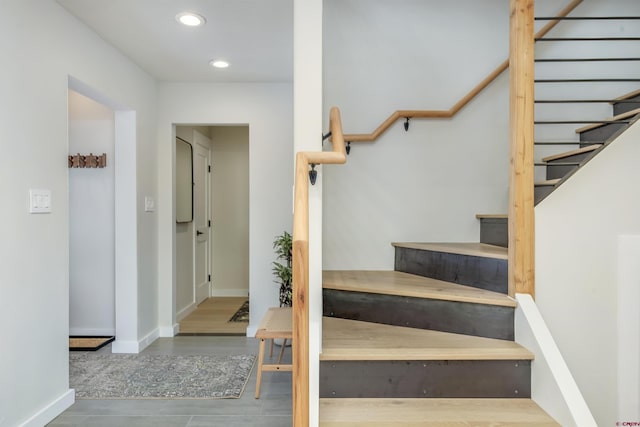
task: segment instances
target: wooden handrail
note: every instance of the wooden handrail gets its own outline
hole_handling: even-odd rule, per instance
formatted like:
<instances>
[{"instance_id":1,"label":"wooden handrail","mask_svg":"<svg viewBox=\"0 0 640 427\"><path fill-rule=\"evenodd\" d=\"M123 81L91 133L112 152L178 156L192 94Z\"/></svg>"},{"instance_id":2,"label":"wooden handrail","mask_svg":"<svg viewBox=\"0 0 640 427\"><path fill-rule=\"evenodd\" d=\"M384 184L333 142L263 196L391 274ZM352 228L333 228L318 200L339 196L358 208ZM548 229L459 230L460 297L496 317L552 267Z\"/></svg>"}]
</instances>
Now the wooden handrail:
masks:
<instances>
[{"instance_id":1,"label":"wooden handrail","mask_svg":"<svg viewBox=\"0 0 640 427\"><path fill-rule=\"evenodd\" d=\"M293 289L292 295L293 317L292 330L293 334L292 345L292 352L293 374L292 380L293 402L293 426L298 427L307 427L309 423L309 277L309 178L308 173L310 164L341 164L346 162L346 152L339 110L334 106L330 112L330 127L333 150L329 152L298 152L296 156L296 169L295 178L292 259Z\"/></svg>"},{"instance_id":2,"label":"wooden handrail","mask_svg":"<svg viewBox=\"0 0 640 427\"><path fill-rule=\"evenodd\" d=\"M344 135L345 140L351 142L371 142L375 140L387 130L395 121L405 118L450 118L454 116L492 82L509 67L509 59L506 59L493 71L452 107L448 110L397 110L392 114L370 134L348 134ZM584 0L573 0L555 16L561 18L565 17L580 4ZM534 35L535 39L540 38L545 35L561 21L558 20L551 20Z\"/></svg>"}]
</instances>

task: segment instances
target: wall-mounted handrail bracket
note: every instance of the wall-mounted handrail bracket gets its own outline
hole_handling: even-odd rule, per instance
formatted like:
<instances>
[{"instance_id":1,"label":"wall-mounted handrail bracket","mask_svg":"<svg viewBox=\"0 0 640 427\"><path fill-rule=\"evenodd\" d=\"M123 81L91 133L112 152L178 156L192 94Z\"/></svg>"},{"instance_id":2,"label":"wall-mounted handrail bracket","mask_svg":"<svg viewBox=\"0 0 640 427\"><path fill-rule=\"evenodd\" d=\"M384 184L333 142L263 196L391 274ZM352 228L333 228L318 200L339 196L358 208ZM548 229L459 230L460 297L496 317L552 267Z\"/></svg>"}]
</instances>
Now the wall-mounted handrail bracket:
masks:
<instances>
[{"instance_id":1,"label":"wall-mounted handrail bracket","mask_svg":"<svg viewBox=\"0 0 640 427\"><path fill-rule=\"evenodd\" d=\"M309 170L309 178L311 185L315 185L317 177L317 172L315 169L316 164L310 163L311 170Z\"/></svg>"},{"instance_id":2,"label":"wall-mounted handrail bracket","mask_svg":"<svg viewBox=\"0 0 640 427\"><path fill-rule=\"evenodd\" d=\"M347 155L349 155L351 150L351 143L352 142L348 141L347 140L345 150Z\"/></svg>"},{"instance_id":3,"label":"wall-mounted handrail bracket","mask_svg":"<svg viewBox=\"0 0 640 427\"><path fill-rule=\"evenodd\" d=\"M332 132L330 131L327 133L322 135L322 145L324 145L324 142L329 138L332 136Z\"/></svg>"},{"instance_id":4,"label":"wall-mounted handrail bracket","mask_svg":"<svg viewBox=\"0 0 640 427\"><path fill-rule=\"evenodd\" d=\"M409 122L410 118L409 117L405 117L404 128L405 131L408 131L409 129Z\"/></svg>"}]
</instances>

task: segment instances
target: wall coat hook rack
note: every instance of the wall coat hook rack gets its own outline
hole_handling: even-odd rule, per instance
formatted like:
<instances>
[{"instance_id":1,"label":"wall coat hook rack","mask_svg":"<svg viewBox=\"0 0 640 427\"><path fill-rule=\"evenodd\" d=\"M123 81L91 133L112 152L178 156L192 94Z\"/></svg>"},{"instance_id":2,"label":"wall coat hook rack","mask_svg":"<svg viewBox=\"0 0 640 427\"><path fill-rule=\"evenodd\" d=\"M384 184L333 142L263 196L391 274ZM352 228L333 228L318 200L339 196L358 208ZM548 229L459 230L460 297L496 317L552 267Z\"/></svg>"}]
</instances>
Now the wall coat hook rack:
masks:
<instances>
[{"instance_id":1,"label":"wall coat hook rack","mask_svg":"<svg viewBox=\"0 0 640 427\"><path fill-rule=\"evenodd\" d=\"M106 167L107 163L107 156L105 152L101 155L94 155L92 152L88 155L83 155L79 154L68 156L68 168L102 168Z\"/></svg>"}]
</instances>

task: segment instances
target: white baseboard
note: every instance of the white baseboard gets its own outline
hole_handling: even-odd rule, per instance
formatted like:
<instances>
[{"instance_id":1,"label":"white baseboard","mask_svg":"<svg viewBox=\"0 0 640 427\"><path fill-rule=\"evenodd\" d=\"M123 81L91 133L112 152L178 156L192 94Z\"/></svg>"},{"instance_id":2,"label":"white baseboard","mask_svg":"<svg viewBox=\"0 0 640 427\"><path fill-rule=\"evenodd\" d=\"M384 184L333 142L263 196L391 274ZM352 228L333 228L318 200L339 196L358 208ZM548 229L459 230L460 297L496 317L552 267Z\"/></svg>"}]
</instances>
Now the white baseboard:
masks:
<instances>
[{"instance_id":1,"label":"white baseboard","mask_svg":"<svg viewBox=\"0 0 640 427\"><path fill-rule=\"evenodd\" d=\"M176 321L178 322L180 321L190 314L197 308L197 303L193 302L178 312L176 314Z\"/></svg>"},{"instance_id":2,"label":"white baseboard","mask_svg":"<svg viewBox=\"0 0 640 427\"><path fill-rule=\"evenodd\" d=\"M139 352L139 343L136 341L129 341L119 340L116 336L116 340L112 344L112 353L134 353L134 354Z\"/></svg>"},{"instance_id":3,"label":"white baseboard","mask_svg":"<svg viewBox=\"0 0 640 427\"><path fill-rule=\"evenodd\" d=\"M173 337L178 334L179 330L179 323L176 323L172 326L164 327L160 327L159 330L159 336L162 337Z\"/></svg>"},{"instance_id":4,"label":"white baseboard","mask_svg":"<svg viewBox=\"0 0 640 427\"><path fill-rule=\"evenodd\" d=\"M115 336L115 329L111 328L79 328L69 327L69 335L72 336Z\"/></svg>"},{"instance_id":5,"label":"white baseboard","mask_svg":"<svg viewBox=\"0 0 640 427\"><path fill-rule=\"evenodd\" d=\"M248 297L248 290L244 289L213 289L212 296L215 297Z\"/></svg>"},{"instance_id":6,"label":"white baseboard","mask_svg":"<svg viewBox=\"0 0 640 427\"><path fill-rule=\"evenodd\" d=\"M159 332L160 332L158 328L156 328L144 337L139 342L139 351L142 351L158 338L159 338L160 334Z\"/></svg>"},{"instance_id":7,"label":"white baseboard","mask_svg":"<svg viewBox=\"0 0 640 427\"><path fill-rule=\"evenodd\" d=\"M129 340L130 341L118 340L117 336L116 339L112 344L112 353L131 353L135 354L140 352L150 345L155 340L160 337L160 329L156 328L151 332L141 339L137 341Z\"/></svg>"},{"instance_id":8,"label":"white baseboard","mask_svg":"<svg viewBox=\"0 0 640 427\"><path fill-rule=\"evenodd\" d=\"M63 394L48 405L43 408L22 424L19 426L24 427L42 427L50 422L72 405L75 401L75 389L69 389Z\"/></svg>"}]
</instances>

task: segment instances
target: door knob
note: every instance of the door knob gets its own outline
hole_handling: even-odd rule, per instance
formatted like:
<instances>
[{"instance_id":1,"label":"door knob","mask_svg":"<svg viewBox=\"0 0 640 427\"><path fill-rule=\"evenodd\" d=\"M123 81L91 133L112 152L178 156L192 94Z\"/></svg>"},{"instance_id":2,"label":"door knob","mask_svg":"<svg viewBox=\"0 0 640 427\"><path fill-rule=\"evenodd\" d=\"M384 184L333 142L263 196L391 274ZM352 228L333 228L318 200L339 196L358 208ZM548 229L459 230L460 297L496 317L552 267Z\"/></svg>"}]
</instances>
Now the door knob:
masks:
<instances>
[{"instance_id":1,"label":"door knob","mask_svg":"<svg viewBox=\"0 0 640 427\"><path fill-rule=\"evenodd\" d=\"M204 234L204 233L198 230L196 232L197 236Z\"/></svg>"}]
</instances>

